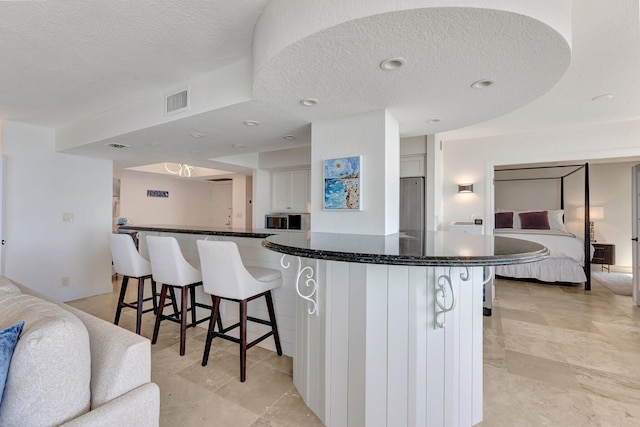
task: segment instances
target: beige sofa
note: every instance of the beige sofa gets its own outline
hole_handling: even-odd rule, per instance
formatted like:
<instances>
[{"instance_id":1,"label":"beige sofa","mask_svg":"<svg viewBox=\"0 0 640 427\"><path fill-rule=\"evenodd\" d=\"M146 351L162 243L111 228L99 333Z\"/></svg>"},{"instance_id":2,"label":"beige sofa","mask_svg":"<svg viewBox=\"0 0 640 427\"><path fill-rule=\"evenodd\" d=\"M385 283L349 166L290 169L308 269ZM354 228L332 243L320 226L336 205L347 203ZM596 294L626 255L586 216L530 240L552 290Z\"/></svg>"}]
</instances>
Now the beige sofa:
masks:
<instances>
[{"instance_id":1,"label":"beige sofa","mask_svg":"<svg viewBox=\"0 0 640 427\"><path fill-rule=\"evenodd\" d=\"M0 407L0 427L55 426L157 426L159 422L159 387L150 381L151 368L150 343L147 339L64 304L56 303L26 288L0 276L0 330L25 320L25 325L12 357L3 398Z\"/></svg>"}]
</instances>

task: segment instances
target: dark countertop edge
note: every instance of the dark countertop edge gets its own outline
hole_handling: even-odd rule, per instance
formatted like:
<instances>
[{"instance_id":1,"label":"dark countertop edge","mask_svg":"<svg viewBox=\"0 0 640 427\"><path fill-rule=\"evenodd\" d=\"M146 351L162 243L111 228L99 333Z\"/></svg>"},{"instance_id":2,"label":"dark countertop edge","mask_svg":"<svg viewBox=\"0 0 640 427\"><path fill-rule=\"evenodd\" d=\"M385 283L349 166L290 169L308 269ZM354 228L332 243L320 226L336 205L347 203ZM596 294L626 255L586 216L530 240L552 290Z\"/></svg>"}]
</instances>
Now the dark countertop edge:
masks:
<instances>
[{"instance_id":1,"label":"dark countertop edge","mask_svg":"<svg viewBox=\"0 0 640 427\"><path fill-rule=\"evenodd\" d=\"M279 233L275 232L273 233L227 230L205 230L195 227L191 229L182 229L166 227L140 226L130 225L132 226L119 226L119 230L142 231L160 232L190 234L213 235L233 237L256 238L262 239Z\"/></svg>"},{"instance_id":2,"label":"dark countertop edge","mask_svg":"<svg viewBox=\"0 0 640 427\"><path fill-rule=\"evenodd\" d=\"M419 266L487 266L519 264L541 261L549 257L549 252L547 248L532 253L509 255L498 255L479 257L430 257L391 255L378 255L355 253L351 253L306 249L276 244L264 239L261 246L274 251L288 255L315 259L356 263L392 265Z\"/></svg>"}]
</instances>

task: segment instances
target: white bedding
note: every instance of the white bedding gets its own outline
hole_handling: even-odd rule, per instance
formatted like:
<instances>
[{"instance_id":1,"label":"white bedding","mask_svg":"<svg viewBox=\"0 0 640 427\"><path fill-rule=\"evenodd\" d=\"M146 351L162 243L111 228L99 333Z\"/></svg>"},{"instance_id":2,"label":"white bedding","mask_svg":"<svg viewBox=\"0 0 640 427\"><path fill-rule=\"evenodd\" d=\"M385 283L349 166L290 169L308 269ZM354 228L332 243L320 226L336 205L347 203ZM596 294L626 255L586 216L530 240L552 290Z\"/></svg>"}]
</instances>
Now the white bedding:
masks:
<instances>
[{"instance_id":1,"label":"white bedding","mask_svg":"<svg viewBox=\"0 0 640 427\"><path fill-rule=\"evenodd\" d=\"M584 264L584 245L582 240L570 233L557 230L502 229L495 229L494 234L502 236L537 242L548 248L550 252L550 258L546 260L532 263L496 266L496 275L507 277L522 278L531 278L547 282L564 282L579 283L587 281L583 268ZM591 246L591 257L593 254L594 247Z\"/></svg>"},{"instance_id":2,"label":"white bedding","mask_svg":"<svg viewBox=\"0 0 640 427\"><path fill-rule=\"evenodd\" d=\"M584 246L583 242L571 233L554 230L540 230L518 229L495 229L494 235L514 238L536 242L546 246L550 252L550 258L568 258L573 260L581 266L584 266Z\"/></svg>"}]
</instances>

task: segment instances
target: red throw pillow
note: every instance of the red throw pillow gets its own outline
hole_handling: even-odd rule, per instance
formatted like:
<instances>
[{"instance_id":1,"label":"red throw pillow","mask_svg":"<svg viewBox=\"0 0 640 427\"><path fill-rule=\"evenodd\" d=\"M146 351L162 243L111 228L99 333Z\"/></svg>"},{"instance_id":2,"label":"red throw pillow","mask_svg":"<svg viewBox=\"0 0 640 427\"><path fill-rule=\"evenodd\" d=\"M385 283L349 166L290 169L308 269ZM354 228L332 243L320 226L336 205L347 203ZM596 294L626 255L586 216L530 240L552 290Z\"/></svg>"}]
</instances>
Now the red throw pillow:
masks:
<instances>
[{"instance_id":1,"label":"red throw pillow","mask_svg":"<svg viewBox=\"0 0 640 427\"><path fill-rule=\"evenodd\" d=\"M495 228L513 228L513 212L496 212L495 215Z\"/></svg>"},{"instance_id":2,"label":"red throw pillow","mask_svg":"<svg viewBox=\"0 0 640 427\"><path fill-rule=\"evenodd\" d=\"M550 226L547 211L536 211L534 212L527 212L519 213L520 220L522 229L540 229L549 230Z\"/></svg>"}]
</instances>

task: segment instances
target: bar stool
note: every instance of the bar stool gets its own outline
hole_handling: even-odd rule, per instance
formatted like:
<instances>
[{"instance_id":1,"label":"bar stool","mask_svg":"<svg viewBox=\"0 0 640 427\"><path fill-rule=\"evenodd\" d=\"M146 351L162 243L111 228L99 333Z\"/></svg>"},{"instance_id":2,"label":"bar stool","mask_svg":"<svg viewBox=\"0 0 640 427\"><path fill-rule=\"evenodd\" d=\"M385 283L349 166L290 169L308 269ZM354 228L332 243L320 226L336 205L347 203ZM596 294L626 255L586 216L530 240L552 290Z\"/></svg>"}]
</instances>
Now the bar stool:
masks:
<instances>
[{"instance_id":1,"label":"bar stool","mask_svg":"<svg viewBox=\"0 0 640 427\"><path fill-rule=\"evenodd\" d=\"M280 270L244 266L236 243L227 241L219 241L197 240L197 245L201 263L204 292L211 294L213 305L203 357L202 366L207 366L212 338L219 337L240 344L240 379L243 383L246 378L246 351L256 344L273 335L278 355L282 355L271 290L282 285L282 276ZM226 328L219 327L219 332L214 332L214 326L220 317L219 308L221 299L239 302L239 322ZM247 315L247 302L264 296L266 300L270 321L255 318ZM247 320L270 326L271 331L247 344ZM236 327L240 328L239 339L225 334Z\"/></svg>"},{"instance_id":2,"label":"bar stool","mask_svg":"<svg viewBox=\"0 0 640 427\"><path fill-rule=\"evenodd\" d=\"M115 272L123 276L115 317L114 324L118 325L120 320L121 310L126 307L136 309L136 334L140 334L141 326L142 314L152 311L157 313L156 284L151 275L151 264L139 254L131 235L127 234L117 234L109 233L109 239L114 269ZM138 290L137 301L128 303L124 301L129 279L130 278L138 279ZM144 299L144 283L145 279L151 279L152 296L148 298ZM153 307L143 311L143 303L148 301L153 301Z\"/></svg>"},{"instance_id":3,"label":"bar stool","mask_svg":"<svg viewBox=\"0 0 640 427\"><path fill-rule=\"evenodd\" d=\"M162 283L162 287L154 329L152 344L157 342L160 324L161 320L169 320L180 324L180 356L185 355L185 347L186 329L206 321L207 317L196 321L196 307L211 309L211 306L196 302L195 287L202 285L202 277L200 272L185 260L182 253L177 240L173 237L147 236L146 240L150 256L152 276L156 282ZM174 288L181 288L181 307L179 311L174 307L174 312L167 316L163 312L168 291L172 293ZM191 298L191 307L187 309L189 293ZM191 314L191 322L187 323L187 317L189 310Z\"/></svg>"}]
</instances>

